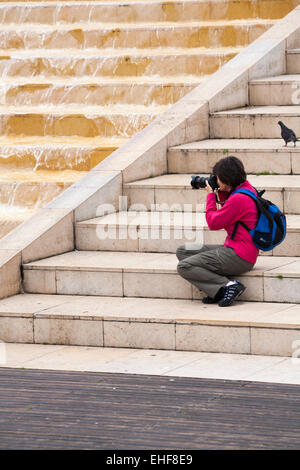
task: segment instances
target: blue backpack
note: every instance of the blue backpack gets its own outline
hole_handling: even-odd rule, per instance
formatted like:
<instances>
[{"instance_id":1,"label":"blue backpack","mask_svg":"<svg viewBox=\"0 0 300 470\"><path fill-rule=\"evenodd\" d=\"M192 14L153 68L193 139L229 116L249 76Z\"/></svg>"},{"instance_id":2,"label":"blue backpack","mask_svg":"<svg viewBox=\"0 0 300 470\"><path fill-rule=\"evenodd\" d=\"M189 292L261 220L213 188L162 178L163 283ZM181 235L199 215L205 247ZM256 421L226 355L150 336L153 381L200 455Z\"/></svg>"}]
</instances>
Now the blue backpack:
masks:
<instances>
[{"instance_id":1,"label":"blue backpack","mask_svg":"<svg viewBox=\"0 0 300 470\"><path fill-rule=\"evenodd\" d=\"M232 234L231 239L233 239L239 224L241 224L249 233L252 237L252 240L255 246L260 250L265 251L269 251L281 243L284 239L286 235L286 217L275 204L261 197L265 190L260 192L256 190L258 195L247 189L236 189L231 195L235 193L242 193L252 198L256 204L258 212L258 219L256 227L253 229L249 229L246 224L241 221L237 221Z\"/></svg>"}]
</instances>

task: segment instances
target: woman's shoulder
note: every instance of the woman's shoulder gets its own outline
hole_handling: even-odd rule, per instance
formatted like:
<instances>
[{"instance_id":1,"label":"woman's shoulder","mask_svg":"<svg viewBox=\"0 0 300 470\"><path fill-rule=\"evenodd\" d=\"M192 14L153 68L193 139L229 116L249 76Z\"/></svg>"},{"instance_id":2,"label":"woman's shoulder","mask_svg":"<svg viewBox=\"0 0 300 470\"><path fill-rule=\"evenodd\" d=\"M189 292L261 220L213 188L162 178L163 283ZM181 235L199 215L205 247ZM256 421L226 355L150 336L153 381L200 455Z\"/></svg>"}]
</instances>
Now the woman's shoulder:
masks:
<instances>
[{"instance_id":1,"label":"woman's shoulder","mask_svg":"<svg viewBox=\"0 0 300 470\"><path fill-rule=\"evenodd\" d=\"M238 192L231 195L228 201L232 206L241 208L239 209L241 210L248 209L252 210L256 208L256 204L255 200L250 197L249 196ZM257 195L257 194L253 187L253 191L249 190L255 194L253 195ZM244 188L247 189L249 188Z\"/></svg>"},{"instance_id":2,"label":"woman's shoulder","mask_svg":"<svg viewBox=\"0 0 300 470\"><path fill-rule=\"evenodd\" d=\"M237 187L232 191L231 196L239 199L243 198L244 200L244 194L240 192L237 191L240 190L245 190L249 191L255 195L256 197L257 195L257 190L248 182L250 181L244 181L246 182L242 184Z\"/></svg>"}]
</instances>

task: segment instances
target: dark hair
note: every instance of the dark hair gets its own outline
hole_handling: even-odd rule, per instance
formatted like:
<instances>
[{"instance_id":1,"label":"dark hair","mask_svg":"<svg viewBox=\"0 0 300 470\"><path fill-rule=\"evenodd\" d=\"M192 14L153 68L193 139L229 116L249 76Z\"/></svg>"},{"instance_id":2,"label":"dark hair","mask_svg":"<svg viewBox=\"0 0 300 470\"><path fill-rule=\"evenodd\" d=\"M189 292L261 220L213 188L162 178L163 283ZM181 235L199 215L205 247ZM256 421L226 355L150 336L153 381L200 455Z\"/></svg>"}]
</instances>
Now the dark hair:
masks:
<instances>
[{"instance_id":1,"label":"dark hair","mask_svg":"<svg viewBox=\"0 0 300 470\"><path fill-rule=\"evenodd\" d=\"M246 181L247 177L244 167L243 163L237 158L233 156L229 156L219 160L213 167L213 174L219 178L221 182L230 186L234 188Z\"/></svg>"}]
</instances>

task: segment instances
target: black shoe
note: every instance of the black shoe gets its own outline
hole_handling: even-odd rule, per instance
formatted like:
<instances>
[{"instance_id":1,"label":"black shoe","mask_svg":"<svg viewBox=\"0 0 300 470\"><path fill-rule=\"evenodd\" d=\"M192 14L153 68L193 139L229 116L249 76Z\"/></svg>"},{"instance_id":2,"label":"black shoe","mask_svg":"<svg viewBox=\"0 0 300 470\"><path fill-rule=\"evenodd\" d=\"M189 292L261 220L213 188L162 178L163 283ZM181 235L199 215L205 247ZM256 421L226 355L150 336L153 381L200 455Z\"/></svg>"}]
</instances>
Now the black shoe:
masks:
<instances>
[{"instance_id":1,"label":"black shoe","mask_svg":"<svg viewBox=\"0 0 300 470\"><path fill-rule=\"evenodd\" d=\"M236 281L236 283L224 287L223 298L219 301L218 305L221 307L230 306L235 299L236 299L245 291L246 287L242 284L240 282Z\"/></svg>"},{"instance_id":2,"label":"black shoe","mask_svg":"<svg viewBox=\"0 0 300 470\"><path fill-rule=\"evenodd\" d=\"M221 287L217 293L213 298L208 296L203 298L202 301L203 303L208 304L218 303L218 301L222 298L224 289L224 287Z\"/></svg>"}]
</instances>

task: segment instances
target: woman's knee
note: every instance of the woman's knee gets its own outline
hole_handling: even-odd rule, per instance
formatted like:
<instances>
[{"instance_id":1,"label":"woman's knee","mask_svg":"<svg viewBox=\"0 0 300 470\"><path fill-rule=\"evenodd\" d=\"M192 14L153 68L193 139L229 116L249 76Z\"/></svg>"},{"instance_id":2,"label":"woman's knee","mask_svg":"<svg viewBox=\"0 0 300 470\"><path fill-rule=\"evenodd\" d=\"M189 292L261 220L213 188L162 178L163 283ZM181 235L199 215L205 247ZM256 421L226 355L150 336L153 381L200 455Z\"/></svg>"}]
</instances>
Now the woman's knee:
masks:
<instances>
[{"instance_id":1,"label":"woman's knee","mask_svg":"<svg viewBox=\"0 0 300 470\"><path fill-rule=\"evenodd\" d=\"M176 255L178 260L181 260L186 257L186 250L184 245L179 246L176 250Z\"/></svg>"},{"instance_id":2,"label":"woman's knee","mask_svg":"<svg viewBox=\"0 0 300 470\"><path fill-rule=\"evenodd\" d=\"M182 260L177 264L177 271L182 277L186 271L191 267L186 261Z\"/></svg>"}]
</instances>

